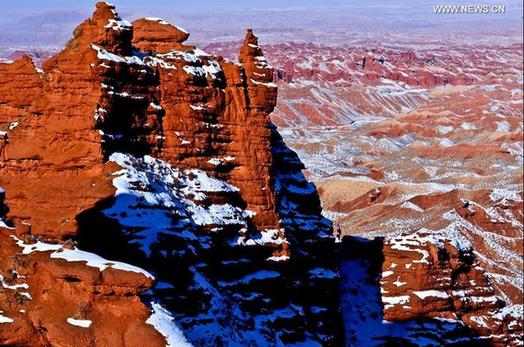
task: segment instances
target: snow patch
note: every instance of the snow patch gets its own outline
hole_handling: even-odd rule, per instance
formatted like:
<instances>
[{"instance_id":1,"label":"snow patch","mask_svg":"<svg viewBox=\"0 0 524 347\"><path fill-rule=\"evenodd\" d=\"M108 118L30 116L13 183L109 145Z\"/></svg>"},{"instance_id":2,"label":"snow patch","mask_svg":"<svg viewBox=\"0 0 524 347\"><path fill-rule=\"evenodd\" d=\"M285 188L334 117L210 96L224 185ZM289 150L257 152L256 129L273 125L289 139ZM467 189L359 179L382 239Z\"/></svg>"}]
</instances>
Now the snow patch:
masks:
<instances>
[{"instance_id":1,"label":"snow patch","mask_svg":"<svg viewBox=\"0 0 524 347\"><path fill-rule=\"evenodd\" d=\"M446 147L451 147L455 145L450 139L446 138L440 140L439 145L441 147L448 148Z\"/></svg>"},{"instance_id":2,"label":"snow patch","mask_svg":"<svg viewBox=\"0 0 524 347\"><path fill-rule=\"evenodd\" d=\"M434 290L427 290L423 291L413 291L413 294L417 296L421 299L423 300L429 297L436 297L446 299L450 298L449 297L449 296L446 292Z\"/></svg>"},{"instance_id":3,"label":"snow patch","mask_svg":"<svg viewBox=\"0 0 524 347\"><path fill-rule=\"evenodd\" d=\"M419 212L423 212L424 210L415 204L411 202L407 201L403 202L400 207L402 208L409 209Z\"/></svg>"},{"instance_id":4,"label":"snow patch","mask_svg":"<svg viewBox=\"0 0 524 347\"><path fill-rule=\"evenodd\" d=\"M108 23L105 27L105 28L115 30L119 30L124 31L131 30L132 26L131 23L126 20L120 20L110 19Z\"/></svg>"},{"instance_id":5,"label":"snow patch","mask_svg":"<svg viewBox=\"0 0 524 347\"><path fill-rule=\"evenodd\" d=\"M267 257L267 261L279 262L283 261L287 261L291 258L288 256L285 255L281 256L272 256L268 258Z\"/></svg>"},{"instance_id":6,"label":"snow patch","mask_svg":"<svg viewBox=\"0 0 524 347\"><path fill-rule=\"evenodd\" d=\"M385 305L384 304L384 309L388 309L396 305L403 305L409 302L411 296L407 295L401 295L403 296L398 296L392 297L382 296L382 301Z\"/></svg>"},{"instance_id":7,"label":"snow patch","mask_svg":"<svg viewBox=\"0 0 524 347\"><path fill-rule=\"evenodd\" d=\"M497 126L496 132L510 132L511 126L511 124L507 121L502 121L500 122L496 122Z\"/></svg>"},{"instance_id":8,"label":"snow patch","mask_svg":"<svg viewBox=\"0 0 524 347\"><path fill-rule=\"evenodd\" d=\"M15 322L14 321L14 320L8 317L3 315L3 311L0 310L0 324L11 323Z\"/></svg>"},{"instance_id":9,"label":"snow patch","mask_svg":"<svg viewBox=\"0 0 524 347\"><path fill-rule=\"evenodd\" d=\"M163 19L158 17L146 17L145 20L150 21L158 22L160 24L165 25L169 25L169 23Z\"/></svg>"},{"instance_id":10,"label":"snow patch","mask_svg":"<svg viewBox=\"0 0 524 347\"><path fill-rule=\"evenodd\" d=\"M184 335L182 331L176 324L171 314L163 307L159 304L155 302L151 302L151 306L152 312L151 316L146 320L146 323L152 325L166 340L166 347L188 347L192 346L188 341Z\"/></svg>"},{"instance_id":11,"label":"snow patch","mask_svg":"<svg viewBox=\"0 0 524 347\"><path fill-rule=\"evenodd\" d=\"M72 325L84 328L88 328L91 326L92 322L91 320L82 320L71 318L67 318L67 322Z\"/></svg>"},{"instance_id":12,"label":"snow patch","mask_svg":"<svg viewBox=\"0 0 524 347\"><path fill-rule=\"evenodd\" d=\"M145 65L144 61L140 58L137 56L120 56L110 52L94 44L90 44L92 48L97 51L97 57L101 60L105 60L114 62L119 63L132 64L141 65Z\"/></svg>"},{"instance_id":13,"label":"snow patch","mask_svg":"<svg viewBox=\"0 0 524 347\"><path fill-rule=\"evenodd\" d=\"M149 278L154 279L153 275L146 271L138 267L125 263L115 261L111 261L101 257L93 253L82 251L76 248L71 249L65 248L59 244L50 244L39 241L34 244L27 244L13 235L11 236L16 242L19 247L23 248L22 254L29 254L35 252L42 252L53 251L50 256L52 258L63 259L69 262L85 262L87 266L95 267L102 271L108 268L112 268L117 270L128 271L142 274Z\"/></svg>"}]
</instances>

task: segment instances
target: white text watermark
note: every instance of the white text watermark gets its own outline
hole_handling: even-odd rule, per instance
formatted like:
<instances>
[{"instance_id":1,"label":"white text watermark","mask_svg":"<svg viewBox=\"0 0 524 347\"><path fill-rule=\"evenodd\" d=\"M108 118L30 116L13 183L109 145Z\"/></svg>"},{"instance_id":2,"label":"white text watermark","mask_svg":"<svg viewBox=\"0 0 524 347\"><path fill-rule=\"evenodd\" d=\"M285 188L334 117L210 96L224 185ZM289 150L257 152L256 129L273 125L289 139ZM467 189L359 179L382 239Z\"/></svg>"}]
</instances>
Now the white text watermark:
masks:
<instances>
[{"instance_id":1,"label":"white text watermark","mask_svg":"<svg viewBox=\"0 0 524 347\"><path fill-rule=\"evenodd\" d=\"M433 9L434 13L441 14L504 14L506 9L504 5L497 5L475 4L468 5L433 5Z\"/></svg>"}]
</instances>

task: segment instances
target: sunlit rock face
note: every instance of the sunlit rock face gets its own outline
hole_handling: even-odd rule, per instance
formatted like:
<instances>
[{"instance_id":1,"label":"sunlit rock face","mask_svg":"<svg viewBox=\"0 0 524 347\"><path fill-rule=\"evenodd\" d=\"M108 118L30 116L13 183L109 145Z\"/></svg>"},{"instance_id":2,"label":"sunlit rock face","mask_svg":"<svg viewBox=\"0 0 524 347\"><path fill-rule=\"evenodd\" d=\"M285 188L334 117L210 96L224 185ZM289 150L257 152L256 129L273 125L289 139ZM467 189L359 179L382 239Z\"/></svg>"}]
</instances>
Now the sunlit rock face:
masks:
<instances>
[{"instance_id":1,"label":"sunlit rock face","mask_svg":"<svg viewBox=\"0 0 524 347\"><path fill-rule=\"evenodd\" d=\"M27 89L27 97L15 99L6 88L5 103L17 116L1 115L10 141L0 171L0 184L5 190L10 212L2 208L2 261L0 268L9 305L0 305L0 343L28 345L144 345L207 344L278 345L293 343L339 345L343 340L338 289L338 279L331 222L322 217L317 188L305 179L299 157L286 146L269 117L277 102L277 86L272 83L273 73L252 30L248 30L237 63L184 44L190 34L158 18L144 18L131 23L119 17L112 4L98 3L92 17L78 26L64 49L44 62L40 72L28 58L0 66L1 78L17 81Z\"/></svg>"}]
</instances>

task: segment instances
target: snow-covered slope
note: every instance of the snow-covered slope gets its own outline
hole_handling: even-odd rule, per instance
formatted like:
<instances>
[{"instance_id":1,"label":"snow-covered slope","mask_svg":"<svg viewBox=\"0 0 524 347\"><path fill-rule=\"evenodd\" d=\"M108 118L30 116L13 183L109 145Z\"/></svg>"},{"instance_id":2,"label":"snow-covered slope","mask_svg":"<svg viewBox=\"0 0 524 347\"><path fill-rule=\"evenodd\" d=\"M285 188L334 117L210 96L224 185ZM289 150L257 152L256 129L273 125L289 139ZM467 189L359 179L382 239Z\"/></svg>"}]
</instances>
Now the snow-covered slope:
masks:
<instances>
[{"instance_id":1,"label":"snow-covered slope","mask_svg":"<svg viewBox=\"0 0 524 347\"><path fill-rule=\"evenodd\" d=\"M331 241L328 237L329 223L315 214L293 212L294 198L310 195L312 187L297 174L278 174L276 184L281 203L283 230L264 230L254 235L248 230L252 213L236 205L238 189L199 170L182 170L150 156L139 158L117 152L109 158L123 168L115 172L113 182L117 190L112 205L100 211L107 219L118 220L128 245L128 250L98 249L102 252L126 254L124 258L131 259L153 272L157 278L156 286L145 294L146 298L162 303L173 316L194 345L206 345L209 340L242 345L280 345L294 341L313 345L326 342L334 337L328 333L334 326L324 327L325 322L337 320L337 297L326 296L334 289L338 276L325 255L322 260L316 258L322 255L313 250L296 250L294 257L272 255L272 247L289 241L278 236L283 233L292 235L294 244L299 245L304 242L315 242L311 233L322 233L328 245ZM288 171L298 164L288 160L292 153L282 144L278 149L279 160L287 163ZM308 324L316 324L316 328L303 329ZM91 247L97 248L95 239Z\"/></svg>"}]
</instances>

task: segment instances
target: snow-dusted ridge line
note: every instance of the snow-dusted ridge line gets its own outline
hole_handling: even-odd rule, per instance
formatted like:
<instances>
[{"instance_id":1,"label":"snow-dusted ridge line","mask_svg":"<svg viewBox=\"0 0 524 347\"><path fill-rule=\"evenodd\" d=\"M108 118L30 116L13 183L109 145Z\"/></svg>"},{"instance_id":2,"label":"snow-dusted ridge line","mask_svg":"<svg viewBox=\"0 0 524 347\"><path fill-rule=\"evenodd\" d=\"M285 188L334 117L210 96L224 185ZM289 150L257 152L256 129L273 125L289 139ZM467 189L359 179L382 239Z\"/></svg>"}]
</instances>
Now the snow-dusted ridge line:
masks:
<instances>
[{"instance_id":1,"label":"snow-dusted ridge line","mask_svg":"<svg viewBox=\"0 0 524 347\"><path fill-rule=\"evenodd\" d=\"M107 217L115 219L124 229L129 228L129 235L145 254L151 254L151 246L157 241L160 234L174 234L187 240L197 241L194 230L200 227L216 227L230 225L237 225L245 227L254 212L233 205L229 203L221 203L201 204L209 199L209 194L220 193L230 194L238 192L238 188L208 175L203 171L195 169L180 169L165 162L147 155L143 157L135 157L131 155L122 153L113 153L109 159L119 165L122 169L113 173L113 184L116 188L115 203L103 212ZM198 243L204 247L210 247L209 240L200 238ZM174 227L183 232L172 231ZM137 231L136 226L142 227ZM177 221L174 225L173 218Z\"/></svg>"},{"instance_id":2,"label":"snow-dusted ridge line","mask_svg":"<svg viewBox=\"0 0 524 347\"><path fill-rule=\"evenodd\" d=\"M159 17L146 17L145 20L149 21L158 22L160 24L164 25L168 25L169 23L163 19Z\"/></svg>"},{"instance_id":3,"label":"snow-dusted ridge line","mask_svg":"<svg viewBox=\"0 0 524 347\"><path fill-rule=\"evenodd\" d=\"M163 307L159 304L155 302L151 302L151 307L152 313L150 317L146 320L146 323L152 325L166 340L166 347L191 347L192 345L187 339L184 335L181 329L175 323L173 318L169 312Z\"/></svg>"},{"instance_id":4,"label":"snow-dusted ridge line","mask_svg":"<svg viewBox=\"0 0 524 347\"><path fill-rule=\"evenodd\" d=\"M173 26L180 31L184 33L189 34L189 32L185 29L181 27L168 22L165 20L159 17L146 17L145 20L150 21L158 22L159 24L166 25L171 25Z\"/></svg>"},{"instance_id":5,"label":"snow-dusted ridge line","mask_svg":"<svg viewBox=\"0 0 524 347\"><path fill-rule=\"evenodd\" d=\"M207 207L199 206L190 200L202 201L206 199L206 193L230 193L239 192L238 188L210 176L204 172L196 169L180 170L158 159L148 156L137 158L121 153L114 153L109 159L124 168L114 174L113 184L117 189L115 196L126 195L132 195L142 198L152 206L161 206L175 212L183 206L190 214L196 225L227 224L245 224L245 220L249 217L249 213L229 204L213 204ZM151 186L159 186L159 182L163 183L163 187L158 187L158 191L151 192L138 190L134 187L134 183L144 187ZM192 199L187 198L192 195Z\"/></svg>"},{"instance_id":6,"label":"snow-dusted ridge line","mask_svg":"<svg viewBox=\"0 0 524 347\"><path fill-rule=\"evenodd\" d=\"M63 259L69 262L85 262L87 266L98 268L101 272L108 268L112 268L116 270L128 271L142 274L147 277L154 280L154 276L145 270L135 266L126 263L115 261L111 261L92 253L80 250L76 248L71 249L65 248L60 244L51 244L38 241L33 244L27 244L12 234L11 236L19 247L23 248L22 254L29 254L35 252L43 252L52 251L50 258Z\"/></svg>"},{"instance_id":7,"label":"snow-dusted ridge line","mask_svg":"<svg viewBox=\"0 0 524 347\"><path fill-rule=\"evenodd\" d=\"M91 43L91 47L96 51L97 51L97 55L98 59L103 60L112 61L118 63L123 63L141 65L146 65L140 57L136 56L120 56L110 52L101 47Z\"/></svg>"}]
</instances>

